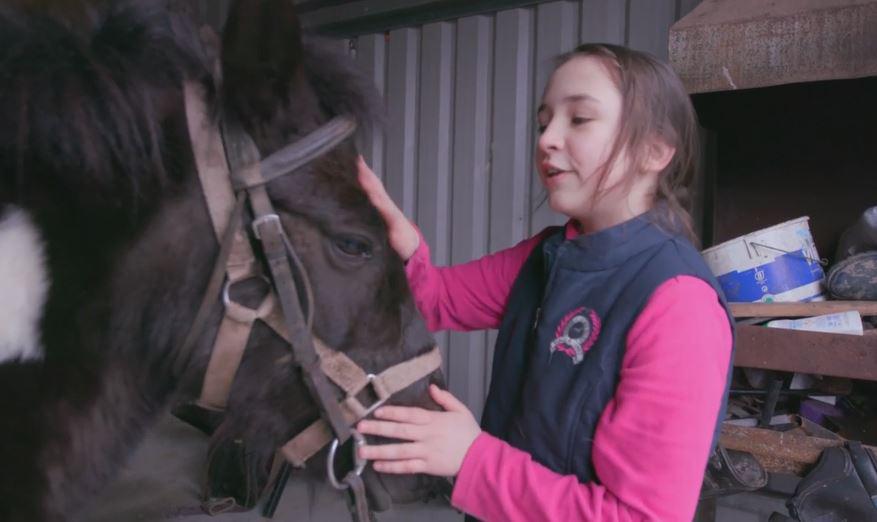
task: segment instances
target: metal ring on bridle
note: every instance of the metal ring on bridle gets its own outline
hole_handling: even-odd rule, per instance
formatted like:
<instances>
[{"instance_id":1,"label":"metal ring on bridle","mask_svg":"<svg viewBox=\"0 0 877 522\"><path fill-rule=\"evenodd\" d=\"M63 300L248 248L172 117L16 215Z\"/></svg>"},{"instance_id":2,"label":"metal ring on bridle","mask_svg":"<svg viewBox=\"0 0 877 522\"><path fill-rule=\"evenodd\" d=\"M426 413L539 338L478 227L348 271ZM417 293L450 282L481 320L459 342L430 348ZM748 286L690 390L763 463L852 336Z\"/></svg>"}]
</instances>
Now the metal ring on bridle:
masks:
<instances>
[{"instance_id":1,"label":"metal ring on bridle","mask_svg":"<svg viewBox=\"0 0 877 522\"><path fill-rule=\"evenodd\" d=\"M333 440L330 446L327 458L327 476L330 483L334 488L341 490L347 489L350 485L338 481L335 475L334 465L335 455L340 442L336 436ZM354 441L352 449L353 451L355 465L352 472L356 475L361 475L367 462L366 460L360 457L357 450L361 447L365 445L365 437L356 430L351 429L351 435Z\"/></svg>"},{"instance_id":2,"label":"metal ring on bridle","mask_svg":"<svg viewBox=\"0 0 877 522\"><path fill-rule=\"evenodd\" d=\"M227 280L223 286L222 295L222 302L225 307L229 307L232 302L230 296L230 288L232 285L245 280L255 278L263 280L267 284L269 288L272 288L272 282L267 276L263 275L252 275L235 281Z\"/></svg>"}]
</instances>

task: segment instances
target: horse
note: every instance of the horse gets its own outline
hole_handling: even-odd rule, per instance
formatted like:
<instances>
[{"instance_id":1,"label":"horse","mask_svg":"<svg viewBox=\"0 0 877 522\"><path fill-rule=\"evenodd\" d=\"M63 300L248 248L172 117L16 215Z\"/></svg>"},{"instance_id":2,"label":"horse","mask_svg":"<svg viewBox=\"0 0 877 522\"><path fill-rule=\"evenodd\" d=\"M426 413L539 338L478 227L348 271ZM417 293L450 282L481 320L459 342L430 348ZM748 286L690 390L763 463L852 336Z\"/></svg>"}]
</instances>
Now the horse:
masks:
<instances>
[{"instance_id":1,"label":"horse","mask_svg":"<svg viewBox=\"0 0 877 522\"><path fill-rule=\"evenodd\" d=\"M220 37L212 40L188 19L157 0L44 1L15 0L0 6L0 262L0 409L3 428L0 432L0 521L66 520L77 515L113 476L159 415L171 407L189 404L203 387L214 341L224 319L223 298L255 308L276 281L254 237L246 236L262 275L225 288L224 298L205 296L222 251L199 180L187 87L198 91L208 123L235 122L263 159L345 115L365 126L380 120L380 103L372 85L326 43L303 35L291 0L235 0ZM291 301L307 316L308 332L371 375L432 351L436 345L415 308L401 261L390 248L384 223L357 184L354 141L347 137L330 152L260 185L276 212L275 220L298 261L289 263L298 292ZM211 472L216 477L233 459L244 460L238 472L247 476L245 496L268 486L279 446L323 417L295 347L262 321L254 321L225 406L200 426L210 433ZM367 467L364 477L370 500L379 508L428 495L436 483L425 476L410 479L379 475ZM390 399L394 403L437 408L428 397L427 384L444 382L440 370L431 371ZM254 212L241 210L241 231L254 224ZM340 400L345 393L332 384L332 396ZM203 311L203 328L192 330ZM300 289L311 282L310 296Z\"/></svg>"}]
</instances>

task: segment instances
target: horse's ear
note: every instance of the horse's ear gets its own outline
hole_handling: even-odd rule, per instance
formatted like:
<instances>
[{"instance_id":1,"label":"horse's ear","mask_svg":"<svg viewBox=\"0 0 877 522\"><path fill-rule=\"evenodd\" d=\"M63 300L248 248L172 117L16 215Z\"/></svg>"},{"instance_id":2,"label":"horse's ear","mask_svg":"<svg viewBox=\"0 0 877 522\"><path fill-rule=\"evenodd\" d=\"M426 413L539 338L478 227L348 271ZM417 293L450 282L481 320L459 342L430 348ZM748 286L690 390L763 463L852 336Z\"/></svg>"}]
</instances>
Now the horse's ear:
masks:
<instances>
[{"instance_id":1,"label":"horse's ear","mask_svg":"<svg viewBox=\"0 0 877 522\"><path fill-rule=\"evenodd\" d=\"M230 8L223 32L221 57L223 83L233 89L244 89L252 96L263 96L270 93L288 92L289 85L302 67L303 53L300 24L292 0L235 0Z\"/></svg>"}]
</instances>

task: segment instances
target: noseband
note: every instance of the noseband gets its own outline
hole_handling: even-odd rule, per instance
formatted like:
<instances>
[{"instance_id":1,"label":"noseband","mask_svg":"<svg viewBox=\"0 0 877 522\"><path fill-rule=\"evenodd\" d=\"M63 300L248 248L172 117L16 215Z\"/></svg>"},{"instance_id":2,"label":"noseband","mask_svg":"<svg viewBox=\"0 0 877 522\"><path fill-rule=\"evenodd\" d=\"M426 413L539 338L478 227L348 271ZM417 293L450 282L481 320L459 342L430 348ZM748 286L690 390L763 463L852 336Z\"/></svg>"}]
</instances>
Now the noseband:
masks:
<instances>
[{"instance_id":1,"label":"noseband","mask_svg":"<svg viewBox=\"0 0 877 522\"><path fill-rule=\"evenodd\" d=\"M201 85L187 81L184 87L187 121L198 173L220 249L204 298L174 363L174 374L182 375L219 295L224 305L224 314L214 343L197 406L209 411L220 412L225 409L232 382L239 366L255 321L261 320L290 344L294 363L301 368L303 378L320 411L320 418L279 449L278 453L286 462L281 466L274 466L269 481L288 476L288 466L303 467L306 461L328 444L330 448L326 465L329 481L335 488L350 490L353 519L365 521L370 518L361 475L366 462L358 457L356 449L364 443L364 437L351 427L395 394L440 368L441 359L438 347L374 375L368 373L346 355L325 345L312 333L313 297L307 273L286 234L268 196L266 184L272 180L291 173L333 149L352 135L357 125L351 117L337 117L301 139L262 159L250 136L236 123L225 118L218 126L209 119ZM271 281L272 289L255 309L233 301L230 290L235 284L255 278ZM334 459L337 448L351 438L355 466L340 481L335 477ZM270 280L264 273L251 248L247 230L241 225L247 201L253 215L251 233L261 247L269 268ZM278 479L265 511L271 516L285 481ZM365 405L356 397L370 386L375 402ZM345 394L340 402L330 381Z\"/></svg>"}]
</instances>

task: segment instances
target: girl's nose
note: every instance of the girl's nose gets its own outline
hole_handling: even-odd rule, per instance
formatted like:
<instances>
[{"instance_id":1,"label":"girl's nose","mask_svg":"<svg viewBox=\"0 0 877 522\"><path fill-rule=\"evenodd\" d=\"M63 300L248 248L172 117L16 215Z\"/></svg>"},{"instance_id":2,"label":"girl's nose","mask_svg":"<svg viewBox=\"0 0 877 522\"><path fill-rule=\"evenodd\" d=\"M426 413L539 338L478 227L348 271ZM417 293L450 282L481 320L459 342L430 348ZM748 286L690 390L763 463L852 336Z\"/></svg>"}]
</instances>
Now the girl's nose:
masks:
<instances>
[{"instance_id":1,"label":"girl's nose","mask_svg":"<svg viewBox=\"0 0 877 522\"><path fill-rule=\"evenodd\" d=\"M562 148L562 139L557 125L550 122L542 131L538 141L538 146L542 152L547 152L559 150Z\"/></svg>"}]
</instances>

